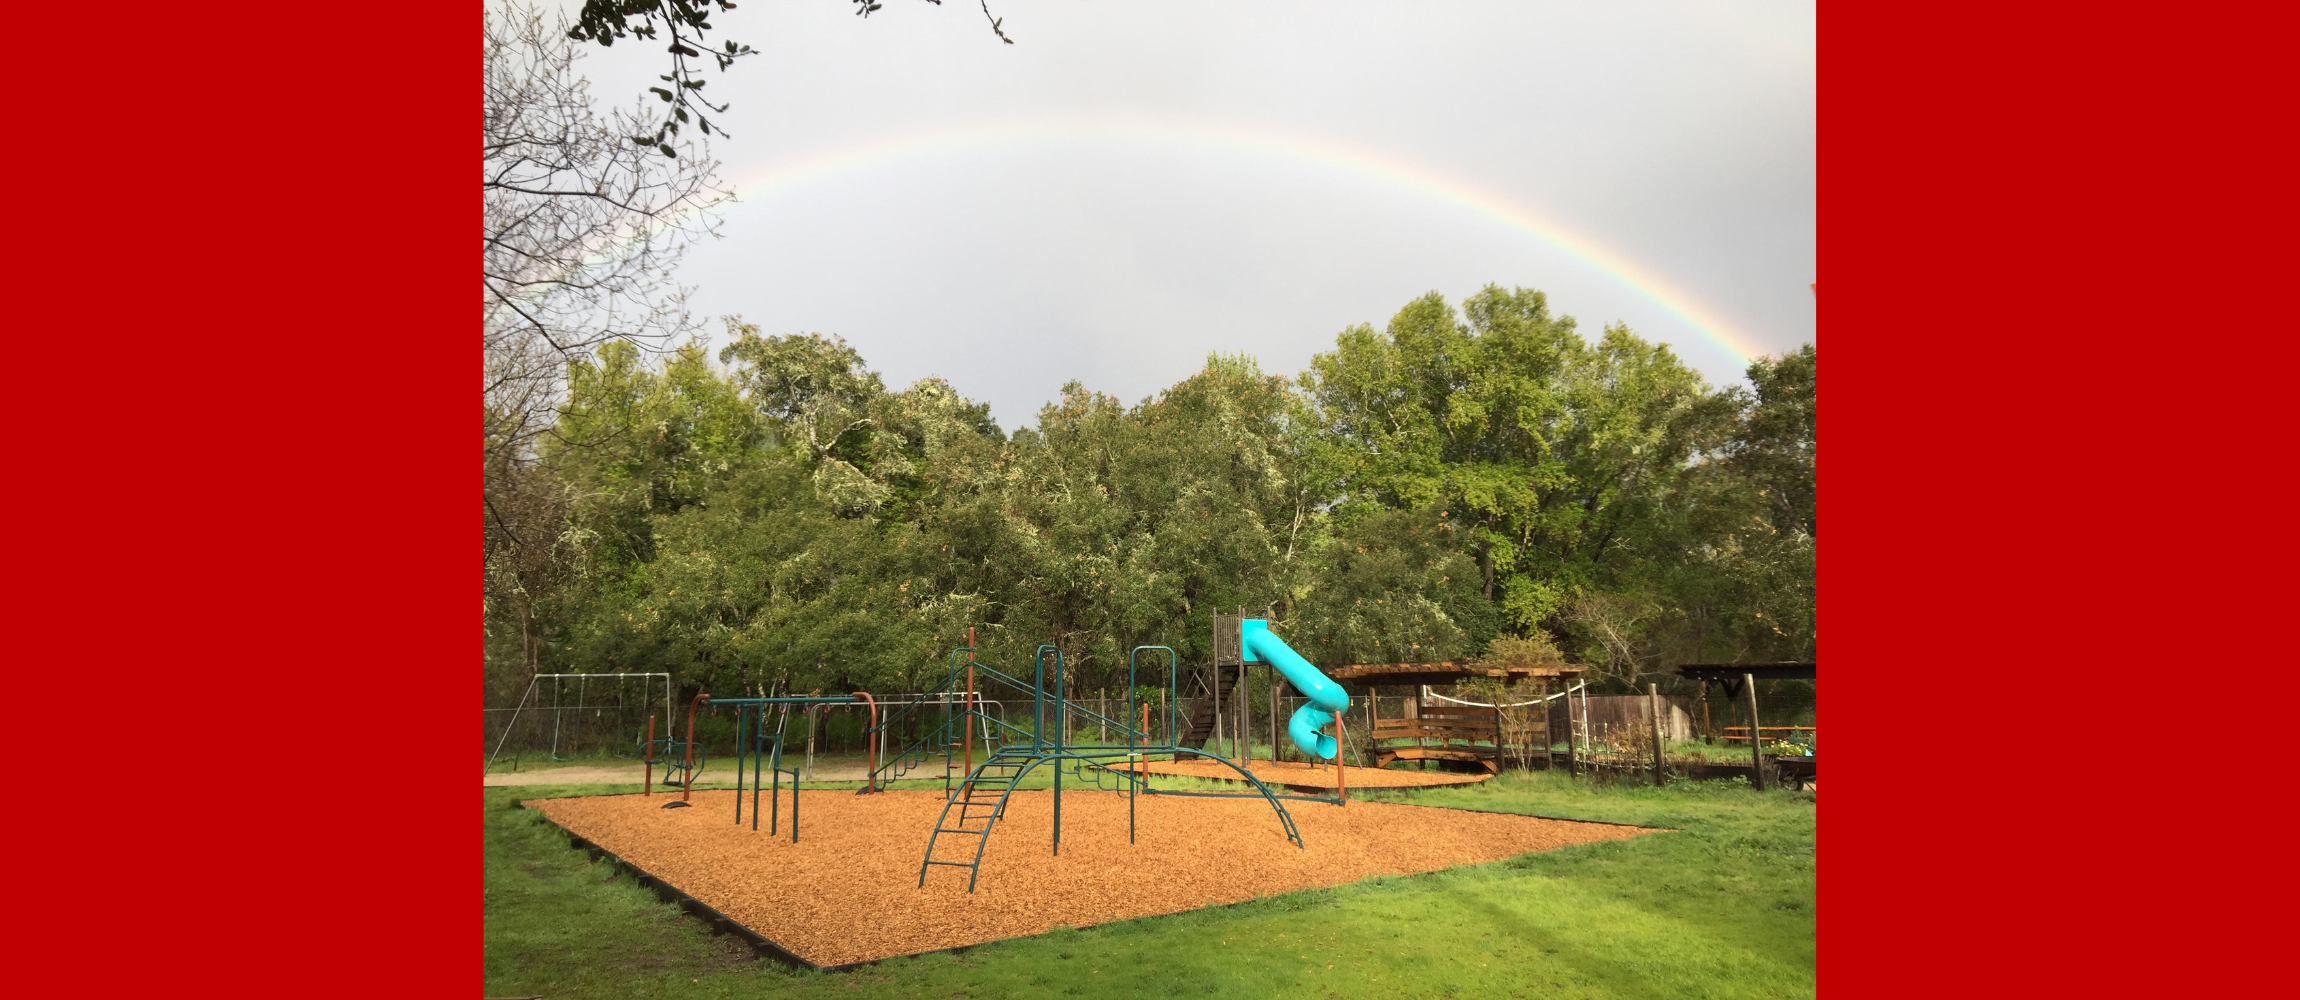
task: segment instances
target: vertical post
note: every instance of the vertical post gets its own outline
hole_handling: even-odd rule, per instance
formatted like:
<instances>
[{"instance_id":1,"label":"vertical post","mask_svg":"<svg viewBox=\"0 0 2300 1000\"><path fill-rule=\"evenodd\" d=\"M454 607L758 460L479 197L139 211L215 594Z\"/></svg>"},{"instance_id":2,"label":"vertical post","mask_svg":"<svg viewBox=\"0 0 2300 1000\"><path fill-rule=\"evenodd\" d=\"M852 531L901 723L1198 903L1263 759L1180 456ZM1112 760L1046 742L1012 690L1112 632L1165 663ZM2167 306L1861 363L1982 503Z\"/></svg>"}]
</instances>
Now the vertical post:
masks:
<instances>
[{"instance_id":1,"label":"vertical post","mask_svg":"<svg viewBox=\"0 0 2300 1000\"><path fill-rule=\"evenodd\" d=\"M1581 749L1586 755L1591 749L1591 727L1588 712L1589 707L1586 676L1584 676L1580 685L1581 695Z\"/></svg>"},{"instance_id":2,"label":"vertical post","mask_svg":"<svg viewBox=\"0 0 2300 1000\"><path fill-rule=\"evenodd\" d=\"M708 699L707 693L698 695L691 707L687 727L687 740L685 746L685 767L682 784L682 802L687 801L690 797L694 773L693 764L695 716L701 704Z\"/></svg>"},{"instance_id":3,"label":"vertical post","mask_svg":"<svg viewBox=\"0 0 2300 1000\"><path fill-rule=\"evenodd\" d=\"M1272 743L1270 759L1274 766L1280 759L1281 733L1278 722L1281 687L1278 682L1278 674L1274 666L1269 671L1271 678L1269 708L1269 731L1271 735Z\"/></svg>"},{"instance_id":4,"label":"vertical post","mask_svg":"<svg viewBox=\"0 0 2300 1000\"><path fill-rule=\"evenodd\" d=\"M856 696L864 698L869 709L869 724L864 733L864 739L868 771L866 771L866 791L875 792L875 773L877 769L876 745L872 741L872 731L877 727L877 712L874 698L866 691L852 692Z\"/></svg>"},{"instance_id":5,"label":"vertical post","mask_svg":"<svg viewBox=\"0 0 2300 1000\"><path fill-rule=\"evenodd\" d=\"M1222 661L1221 630L1221 617L1217 609L1213 614L1213 640L1210 650L1211 673L1207 677L1206 684L1213 707L1211 713L1212 723L1211 738L1218 753L1223 730L1220 691L1220 677Z\"/></svg>"},{"instance_id":6,"label":"vertical post","mask_svg":"<svg viewBox=\"0 0 2300 1000\"><path fill-rule=\"evenodd\" d=\"M648 715L647 732L644 754L646 765L644 795L651 797L652 787L652 767L653 761L652 750L655 715Z\"/></svg>"},{"instance_id":7,"label":"vertical post","mask_svg":"<svg viewBox=\"0 0 2300 1000\"><path fill-rule=\"evenodd\" d=\"M1216 753L1220 753L1224 736L1223 711L1220 680L1221 666L1217 655L1208 684L1209 694L1212 704L1212 722L1211 745Z\"/></svg>"},{"instance_id":8,"label":"vertical post","mask_svg":"<svg viewBox=\"0 0 2300 1000\"><path fill-rule=\"evenodd\" d=\"M1374 696L1373 678L1366 678L1366 747L1373 747L1373 702ZM1270 746L1275 753L1279 744L1279 733L1276 726L1270 726ZM1366 766L1365 756L1359 756L1359 766Z\"/></svg>"},{"instance_id":9,"label":"vertical post","mask_svg":"<svg viewBox=\"0 0 2300 1000\"><path fill-rule=\"evenodd\" d=\"M968 648L966 699L961 717L963 723L961 737L965 744L964 768L968 777L972 775L971 752L974 735L973 714L979 711L975 693L975 629L971 626L968 631Z\"/></svg>"},{"instance_id":10,"label":"vertical post","mask_svg":"<svg viewBox=\"0 0 2300 1000\"><path fill-rule=\"evenodd\" d=\"M1744 681L1749 730L1752 748L1752 786L1760 791L1765 788L1765 778L1758 717L1757 702L1753 674L1744 673Z\"/></svg>"},{"instance_id":11,"label":"vertical post","mask_svg":"<svg viewBox=\"0 0 2300 1000\"><path fill-rule=\"evenodd\" d=\"M1705 743L1713 743L1714 731L1711 721L1709 707L1706 700L1706 693L1708 681L1705 677L1701 680L1699 697L1702 714L1703 735Z\"/></svg>"},{"instance_id":12,"label":"vertical post","mask_svg":"<svg viewBox=\"0 0 2300 1000\"><path fill-rule=\"evenodd\" d=\"M1346 764L1343 756L1346 746L1345 712L1334 712L1334 723L1337 746L1335 764L1338 796L1344 805L1348 801L1346 782Z\"/></svg>"},{"instance_id":13,"label":"vertical post","mask_svg":"<svg viewBox=\"0 0 2300 1000\"><path fill-rule=\"evenodd\" d=\"M1235 742L1237 751L1236 757L1249 765L1251 761L1250 690L1247 679L1249 671L1241 662L1235 692L1237 719Z\"/></svg>"},{"instance_id":14,"label":"vertical post","mask_svg":"<svg viewBox=\"0 0 2300 1000\"><path fill-rule=\"evenodd\" d=\"M1551 726L1550 704L1547 689L1547 677L1537 678L1537 697L1541 706L1543 727L1544 771L1554 770L1555 765L1554 748L1554 736Z\"/></svg>"},{"instance_id":15,"label":"vertical post","mask_svg":"<svg viewBox=\"0 0 2300 1000\"><path fill-rule=\"evenodd\" d=\"M1664 738L1666 721L1663 716L1656 683L1649 683L1648 701L1653 725L1653 752L1654 782L1657 787L1664 786L1666 778L1664 751Z\"/></svg>"},{"instance_id":16,"label":"vertical post","mask_svg":"<svg viewBox=\"0 0 2300 1000\"><path fill-rule=\"evenodd\" d=\"M1060 753L1066 738L1067 714L1064 708L1064 668L1062 656L1056 648L1055 697L1058 716L1055 727L1055 748L1057 755L1054 760L1052 853L1058 857L1061 828L1062 759Z\"/></svg>"},{"instance_id":17,"label":"vertical post","mask_svg":"<svg viewBox=\"0 0 2300 1000\"><path fill-rule=\"evenodd\" d=\"M808 780L814 780L814 762L816 747L817 722L824 706L820 704L811 704L806 708L807 728L806 755L804 777ZM811 692L809 696L820 696L822 690L818 687Z\"/></svg>"},{"instance_id":18,"label":"vertical post","mask_svg":"<svg viewBox=\"0 0 2300 1000\"><path fill-rule=\"evenodd\" d=\"M1561 694L1565 718L1567 722L1566 759L1569 776L1577 778L1579 761L1574 740L1573 699L1574 683L1570 679L1560 678L1564 685ZM1545 712L1545 723L1551 718Z\"/></svg>"},{"instance_id":19,"label":"vertical post","mask_svg":"<svg viewBox=\"0 0 2300 1000\"><path fill-rule=\"evenodd\" d=\"M737 770L737 784L735 790L735 821L739 826L742 816L743 802L741 794L745 787L744 780L747 748L743 740L746 706L738 705L736 714L735 751Z\"/></svg>"}]
</instances>

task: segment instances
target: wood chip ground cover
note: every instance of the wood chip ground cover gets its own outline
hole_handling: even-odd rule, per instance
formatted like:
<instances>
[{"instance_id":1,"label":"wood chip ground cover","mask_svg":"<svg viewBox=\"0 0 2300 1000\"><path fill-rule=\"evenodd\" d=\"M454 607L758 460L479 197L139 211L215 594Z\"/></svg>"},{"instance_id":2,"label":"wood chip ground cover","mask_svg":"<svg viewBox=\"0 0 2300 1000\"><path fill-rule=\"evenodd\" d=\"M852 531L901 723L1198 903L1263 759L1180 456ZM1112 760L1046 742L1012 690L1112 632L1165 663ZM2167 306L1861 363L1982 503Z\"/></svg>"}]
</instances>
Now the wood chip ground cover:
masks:
<instances>
[{"instance_id":1,"label":"wood chip ground cover","mask_svg":"<svg viewBox=\"0 0 2300 1000\"><path fill-rule=\"evenodd\" d=\"M666 796L617 795L528 801L553 822L650 872L812 963L834 965L968 945L1051 930L1183 911L1388 874L1410 874L1652 832L1641 828L1363 801L1344 806L1289 803L1306 848L1293 847L1267 803L1257 800L1143 796L1137 800L1137 843L1127 843L1127 800L1112 792L1070 792L1063 795L1062 854L1050 856L1052 794L1016 792L984 852L977 892L966 893L966 869L935 866L919 889L919 863L943 800L938 790L857 795L844 791L808 792L800 843L735 821L733 791L697 791L690 809L662 809ZM973 837L946 835L937 856L971 853Z\"/></svg>"}]
</instances>

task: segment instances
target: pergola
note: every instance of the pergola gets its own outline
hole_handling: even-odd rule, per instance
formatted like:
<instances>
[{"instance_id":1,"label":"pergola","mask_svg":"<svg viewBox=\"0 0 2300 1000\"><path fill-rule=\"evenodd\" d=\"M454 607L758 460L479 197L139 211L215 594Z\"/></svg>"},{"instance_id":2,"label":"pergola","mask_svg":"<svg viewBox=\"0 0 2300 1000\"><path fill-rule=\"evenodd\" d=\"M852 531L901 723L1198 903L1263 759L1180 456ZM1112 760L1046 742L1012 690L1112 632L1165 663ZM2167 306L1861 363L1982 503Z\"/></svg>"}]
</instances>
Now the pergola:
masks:
<instances>
[{"instance_id":1,"label":"pergola","mask_svg":"<svg viewBox=\"0 0 2300 1000\"><path fill-rule=\"evenodd\" d=\"M1352 664L1326 671L1329 678L1348 687L1368 688L1378 685L1419 686L1441 686L1479 677L1501 679L1506 683L1533 678L1575 678L1581 675L1582 669L1568 666L1491 668L1448 661L1424 663Z\"/></svg>"}]
</instances>

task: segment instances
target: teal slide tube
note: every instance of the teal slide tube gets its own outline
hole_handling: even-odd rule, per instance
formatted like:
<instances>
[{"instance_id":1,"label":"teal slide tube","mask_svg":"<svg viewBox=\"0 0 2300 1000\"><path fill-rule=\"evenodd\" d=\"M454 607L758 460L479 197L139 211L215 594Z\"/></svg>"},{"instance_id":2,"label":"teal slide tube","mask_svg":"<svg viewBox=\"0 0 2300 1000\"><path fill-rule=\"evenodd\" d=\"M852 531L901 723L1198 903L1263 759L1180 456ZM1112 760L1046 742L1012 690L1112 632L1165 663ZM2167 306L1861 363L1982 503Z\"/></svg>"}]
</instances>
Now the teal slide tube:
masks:
<instances>
[{"instance_id":1,"label":"teal slide tube","mask_svg":"<svg viewBox=\"0 0 2300 1000\"><path fill-rule=\"evenodd\" d=\"M1316 731L1350 706L1350 700L1345 691L1268 630L1267 620L1246 619L1241 622L1241 647L1246 661L1269 663L1311 702L1294 712L1288 723L1288 734L1301 750L1320 759L1335 759L1339 746L1333 737L1321 734Z\"/></svg>"}]
</instances>

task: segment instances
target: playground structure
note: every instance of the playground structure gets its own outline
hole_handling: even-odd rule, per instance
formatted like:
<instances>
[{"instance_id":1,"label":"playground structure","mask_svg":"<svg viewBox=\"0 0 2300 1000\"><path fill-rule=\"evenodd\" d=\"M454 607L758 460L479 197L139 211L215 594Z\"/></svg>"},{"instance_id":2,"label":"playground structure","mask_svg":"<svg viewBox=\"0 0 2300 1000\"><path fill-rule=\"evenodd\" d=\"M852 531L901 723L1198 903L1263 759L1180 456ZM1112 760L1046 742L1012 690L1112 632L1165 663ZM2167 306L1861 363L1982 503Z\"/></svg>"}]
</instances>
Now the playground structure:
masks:
<instances>
[{"instance_id":1,"label":"playground structure","mask_svg":"<svg viewBox=\"0 0 2300 1000\"><path fill-rule=\"evenodd\" d=\"M651 712L642 733L630 737L645 765L642 796L655 795L659 763L663 788L680 792L664 809L688 807L710 757L695 732L698 718L722 709L733 712L733 823L780 837L784 780L791 786L791 844L800 843L800 770L785 761L791 716L835 707L867 712L861 797L880 793L898 779L940 778L942 801L919 862L914 885L923 889L937 867L966 869L968 893L976 891L993 834L1033 775L1048 792L1049 854L1062 855L1065 792L1110 792L1125 801L1129 844L1136 840L1137 801L1143 796L1254 800L1266 805L1287 845L1307 847L1288 803L1308 801L1339 806L1349 803L1350 768L1342 764L1352 699L1342 686L1272 633L1267 619L1215 614L1214 668L1234 668L1241 694L1249 667L1266 667L1272 676L1271 733L1278 733L1279 679L1302 698L1284 722L1283 733L1308 762L1255 761L1247 731L1246 699L1229 699L1237 716L1225 747L1220 702L1200 698L1187 710L1181 693L1185 672L1174 648L1147 644L1129 650L1123 699L1071 698L1062 650L1052 644L1035 647L1027 677L979 661L973 633L950 651L939 683L886 704L867 691L722 697L695 694L680 727L667 703L660 731ZM1499 727L1487 724L1489 744L1478 750L1380 748L1387 729L1368 708L1378 767L1392 759L1465 759L1498 771ZM612 678L670 679L662 674L637 675L547 675L534 681L520 705L536 700L541 682L585 684ZM1154 784L1159 774L1238 783L1210 788ZM1459 779L1405 780L1409 772L1379 772L1379 785L1437 784ZM1416 723L1422 730L1441 722L1433 710ZM1314 780L1279 771L1285 768L1315 770ZM1215 738L1200 744L1210 714Z\"/></svg>"},{"instance_id":2,"label":"playground structure","mask_svg":"<svg viewBox=\"0 0 2300 1000\"><path fill-rule=\"evenodd\" d=\"M1253 789L1246 792L1158 789L1142 766L1151 754L1177 755L1190 749L1181 744L1179 655L1170 647L1146 644L1129 651L1126 705L1115 720L1067 697L1064 664L1060 648L1042 644L1033 653L1033 676L1026 682L978 661L971 629L968 644L951 650L948 674L940 689L942 717L920 737L873 766L873 777L896 778L938 756L943 762L945 805L934 826L918 872L919 887L936 866L967 868L969 893L978 885L983 852L1016 791L1030 774L1043 767L1050 771L1052 798L1050 853L1059 857L1062 837L1062 799L1066 777L1075 786L1125 794L1129 810L1129 842L1134 839L1135 798L1144 794L1217 798L1259 798L1269 805L1286 839L1296 847L1304 846L1286 799L1346 804L1346 787L1331 796L1273 792L1252 770L1221 753L1199 750L1195 754L1224 768ZM1268 630L1265 620L1241 619L1240 648L1275 665L1317 704L1297 711L1289 733L1304 752L1331 759L1339 742L1317 730L1328 723L1340 727L1348 696ZM1147 704L1138 702L1143 655L1164 653L1164 718L1151 725ZM1027 729L984 710L990 694L1029 700L1033 714ZM923 698L876 725L881 730L901 723L905 714L938 704ZM1072 742L1076 722L1095 727L1098 741ZM980 765L973 761L978 738L985 752ZM1049 656L1054 669L1051 692L1046 680Z\"/></svg>"},{"instance_id":3,"label":"playground structure","mask_svg":"<svg viewBox=\"0 0 2300 1000\"><path fill-rule=\"evenodd\" d=\"M1344 803L1341 796L1282 795L1270 789L1251 770L1218 753L1199 751L1252 787L1252 792L1157 789L1141 766L1152 753L1174 754L1185 749L1178 741L1179 657L1169 646L1144 645L1129 651L1126 707L1115 720L1066 697L1062 654L1056 646L1042 645L1033 652L1033 676L1028 683L976 661L971 631L968 645L951 651L951 668L943 689L955 695L942 723L883 766L898 776L906 762L940 754L945 761L945 806L930 836L917 881L921 888L936 865L968 869L968 892L978 886L982 855L1015 790L1035 769L1049 767L1053 794L1051 854L1060 856L1062 799L1066 775L1078 785L1125 793L1129 804L1129 841L1134 840L1134 800L1142 794L1228 798L1260 798L1269 804L1288 842L1303 847L1299 831L1283 799ZM1301 675L1301 684L1347 707L1347 697L1266 629L1266 622L1254 620L1240 628L1261 630L1264 636L1254 647L1273 657L1291 656L1286 668ZM1166 716L1162 726L1147 725L1147 704L1137 713L1141 660L1145 653L1165 653ZM982 711L979 701L985 691L1026 693L1034 708L1028 731ZM1315 712L1306 707L1297 717L1294 736L1307 752L1334 753L1334 738L1317 735ZM1083 721L1123 742L1071 742L1072 722ZM982 736L987 755L979 766L971 759L977 732ZM936 851L954 836L958 848L939 857ZM1045 672L1052 656L1055 680L1049 693ZM1125 761L1124 769L1110 767L1112 761Z\"/></svg>"},{"instance_id":4,"label":"playground structure","mask_svg":"<svg viewBox=\"0 0 2300 1000\"><path fill-rule=\"evenodd\" d=\"M682 796L671 808L687 803L705 760L693 736L694 720L705 708L732 708L736 716L734 822L741 824L747 790L751 825L758 830L764 803L768 833L778 833L782 778L792 777L793 843L799 837L798 770L782 766L786 727L792 706L863 706L871 712L865 735L869 766L859 796L939 762L944 805L933 826L917 876L920 888L936 866L968 869L968 892L974 892L992 832L1028 776L1045 768L1052 782L1051 854L1061 854L1064 787L1121 793L1128 801L1130 842L1135 798L1142 795L1259 799L1269 805L1287 842L1304 846L1286 800L1346 804L1347 788L1338 782L1333 795L1281 794L1224 753L1182 746L1179 656L1169 646L1143 645L1129 651L1126 705L1115 719L1068 697L1062 652L1052 644L1036 647L1031 678L1025 680L978 661L971 628L967 645L951 649L942 683L884 713L870 694L716 698L700 693L689 708L685 741L647 735L647 794L652 795L656 747ZM1268 630L1265 620L1234 618L1242 656L1277 669L1311 701L1294 712L1287 732L1300 750L1319 759L1335 758L1350 700L1345 692ZM1152 754L1186 754L1219 765L1251 792L1154 788L1145 763ZM1163 653L1165 671L1162 718L1153 720L1149 704L1137 700L1144 657ZM1006 717L1008 704L1030 706L1027 726ZM1072 737L1080 726L1092 727L1100 738L1080 742Z\"/></svg>"}]
</instances>

